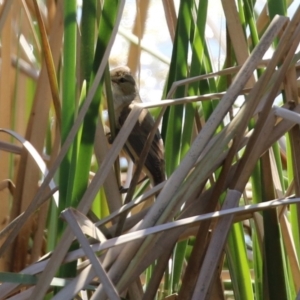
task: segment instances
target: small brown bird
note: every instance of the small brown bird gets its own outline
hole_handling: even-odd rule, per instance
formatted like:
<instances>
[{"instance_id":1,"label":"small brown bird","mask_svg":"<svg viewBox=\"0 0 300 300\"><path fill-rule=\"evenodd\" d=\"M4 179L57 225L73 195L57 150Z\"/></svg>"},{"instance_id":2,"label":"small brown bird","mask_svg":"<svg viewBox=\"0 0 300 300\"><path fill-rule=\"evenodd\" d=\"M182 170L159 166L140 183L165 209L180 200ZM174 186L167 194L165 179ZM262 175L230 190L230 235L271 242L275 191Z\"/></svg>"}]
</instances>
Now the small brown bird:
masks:
<instances>
[{"instance_id":1,"label":"small brown bird","mask_svg":"<svg viewBox=\"0 0 300 300\"><path fill-rule=\"evenodd\" d=\"M124 123L130 112L134 104L142 102L139 95L136 83L128 67L123 66L111 70L110 74L111 76L112 90L114 101L114 107L117 129L119 130ZM125 150L134 163L140 156L148 136L154 125L154 120L148 110L144 109L140 115L138 120L127 140L125 146ZM164 148L163 142L159 130L157 130L145 162L145 172L149 177L153 185L157 185L165 180L165 171Z\"/></svg>"}]
</instances>

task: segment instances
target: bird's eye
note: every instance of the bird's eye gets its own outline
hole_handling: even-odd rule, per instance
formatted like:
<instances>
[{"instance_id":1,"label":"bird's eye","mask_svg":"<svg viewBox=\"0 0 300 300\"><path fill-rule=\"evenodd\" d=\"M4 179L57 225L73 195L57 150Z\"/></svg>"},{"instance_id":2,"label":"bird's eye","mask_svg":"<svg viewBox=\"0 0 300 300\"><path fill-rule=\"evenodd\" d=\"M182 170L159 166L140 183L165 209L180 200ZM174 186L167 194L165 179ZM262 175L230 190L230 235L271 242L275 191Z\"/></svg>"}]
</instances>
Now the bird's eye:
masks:
<instances>
[{"instance_id":1,"label":"bird's eye","mask_svg":"<svg viewBox=\"0 0 300 300\"><path fill-rule=\"evenodd\" d=\"M125 78L121 77L119 80L119 82L124 83L126 81Z\"/></svg>"}]
</instances>

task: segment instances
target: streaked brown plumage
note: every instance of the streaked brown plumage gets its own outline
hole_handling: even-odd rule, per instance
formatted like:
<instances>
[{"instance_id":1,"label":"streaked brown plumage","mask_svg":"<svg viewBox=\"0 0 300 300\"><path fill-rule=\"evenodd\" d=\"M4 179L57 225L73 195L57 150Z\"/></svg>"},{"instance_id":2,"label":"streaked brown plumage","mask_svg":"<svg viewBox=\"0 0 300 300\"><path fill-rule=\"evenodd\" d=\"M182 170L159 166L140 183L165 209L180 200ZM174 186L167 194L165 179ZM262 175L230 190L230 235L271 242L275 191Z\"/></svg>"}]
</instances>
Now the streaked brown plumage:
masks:
<instances>
[{"instance_id":1,"label":"streaked brown plumage","mask_svg":"<svg viewBox=\"0 0 300 300\"><path fill-rule=\"evenodd\" d=\"M111 70L111 75L112 89L114 100L114 104L116 123L117 130L121 128L129 114L135 102L136 103L141 102L137 87L134 79L132 76L128 67L124 66ZM140 155L146 142L148 136L154 125L154 121L147 109L144 109L140 115L138 120L127 140L125 146L125 150L134 162ZM145 172L150 177L152 184L157 185L165 180L165 172L164 149L163 142L159 130L157 130L145 162Z\"/></svg>"}]
</instances>

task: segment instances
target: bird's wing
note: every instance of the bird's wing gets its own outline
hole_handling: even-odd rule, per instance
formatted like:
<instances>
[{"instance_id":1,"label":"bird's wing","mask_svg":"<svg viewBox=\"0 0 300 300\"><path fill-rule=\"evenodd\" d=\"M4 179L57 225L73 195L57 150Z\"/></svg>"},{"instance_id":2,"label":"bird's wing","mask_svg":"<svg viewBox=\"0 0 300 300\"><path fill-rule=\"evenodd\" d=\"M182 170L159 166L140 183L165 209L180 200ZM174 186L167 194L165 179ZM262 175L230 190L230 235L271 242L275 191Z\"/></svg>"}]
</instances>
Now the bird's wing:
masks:
<instances>
[{"instance_id":1,"label":"bird's wing","mask_svg":"<svg viewBox=\"0 0 300 300\"><path fill-rule=\"evenodd\" d=\"M131 157L134 162L139 158L142 152L143 148L150 133L154 125L154 121L152 117L148 111L145 108L141 113L141 114L131 133L128 138L128 142L126 144L126 150ZM154 138L145 162L145 167L149 172L155 184L157 184L165 180L165 172L164 149L163 142L160 134L157 129ZM123 125L131 110L133 103L122 110L119 116L119 123L120 127Z\"/></svg>"}]
</instances>

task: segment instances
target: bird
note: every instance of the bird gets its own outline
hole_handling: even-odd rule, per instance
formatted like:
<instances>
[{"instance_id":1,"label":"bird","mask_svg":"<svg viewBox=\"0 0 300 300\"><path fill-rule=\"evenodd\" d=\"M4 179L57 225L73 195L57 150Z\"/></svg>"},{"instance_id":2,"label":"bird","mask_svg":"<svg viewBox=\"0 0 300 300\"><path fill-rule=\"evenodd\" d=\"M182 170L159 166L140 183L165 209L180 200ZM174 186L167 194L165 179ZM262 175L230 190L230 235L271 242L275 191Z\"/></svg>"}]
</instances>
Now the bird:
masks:
<instances>
[{"instance_id":1,"label":"bird","mask_svg":"<svg viewBox=\"0 0 300 300\"><path fill-rule=\"evenodd\" d=\"M111 83L113 99L116 124L117 131L119 131L130 113L134 105L142 102L139 93L137 85L128 66L122 66L112 69L110 72ZM155 122L149 111L147 109L143 109L136 123L125 144L124 149L135 164L141 153ZM165 169L164 146L161 134L157 128L152 143L144 164L144 171L149 178L153 186L165 181Z\"/></svg>"}]
</instances>

